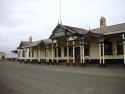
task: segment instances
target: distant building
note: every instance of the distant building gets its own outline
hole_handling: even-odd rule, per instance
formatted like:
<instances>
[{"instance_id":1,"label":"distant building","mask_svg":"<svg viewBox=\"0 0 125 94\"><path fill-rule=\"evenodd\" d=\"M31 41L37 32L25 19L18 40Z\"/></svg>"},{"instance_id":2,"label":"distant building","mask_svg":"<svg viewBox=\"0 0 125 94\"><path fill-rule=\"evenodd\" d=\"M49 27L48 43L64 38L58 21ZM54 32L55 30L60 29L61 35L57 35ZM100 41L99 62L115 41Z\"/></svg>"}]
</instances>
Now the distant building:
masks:
<instances>
[{"instance_id":1,"label":"distant building","mask_svg":"<svg viewBox=\"0 0 125 94\"><path fill-rule=\"evenodd\" d=\"M99 65L111 64L120 63L125 65L125 23L113 25L111 26L106 26L106 19L103 17L101 17L100 22L100 27L95 29L89 30L84 29L70 26L59 24L58 24L52 32L52 34L49 38L49 39L32 42L32 37L30 37L29 41L22 41L17 49L18 53L18 60L21 62L45 62L49 64L50 63L54 64L55 63L59 64L60 63L66 63L67 65L71 64L76 65L84 65L94 63L101 64Z\"/></svg>"},{"instance_id":2,"label":"distant building","mask_svg":"<svg viewBox=\"0 0 125 94\"><path fill-rule=\"evenodd\" d=\"M0 61L2 60L6 60L5 59L6 54L2 52L0 52Z\"/></svg>"}]
</instances>

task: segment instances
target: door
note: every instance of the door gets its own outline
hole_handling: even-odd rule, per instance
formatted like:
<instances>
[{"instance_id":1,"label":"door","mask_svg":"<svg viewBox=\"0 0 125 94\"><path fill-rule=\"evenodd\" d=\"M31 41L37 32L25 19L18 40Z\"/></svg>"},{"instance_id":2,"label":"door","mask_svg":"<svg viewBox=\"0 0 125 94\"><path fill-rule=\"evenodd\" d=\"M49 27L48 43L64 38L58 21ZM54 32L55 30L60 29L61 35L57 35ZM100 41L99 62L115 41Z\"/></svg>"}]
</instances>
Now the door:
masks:
<instances>
[{"instance_id":1,"label":"door","mask_svg":"<svg viewBox=\"0 0 125 94\"><path fill-rule=\"evenodd\" d=\"M80 63L80 47L75 47L75 59L76 63Z\"/></svg>"}]
</instances>

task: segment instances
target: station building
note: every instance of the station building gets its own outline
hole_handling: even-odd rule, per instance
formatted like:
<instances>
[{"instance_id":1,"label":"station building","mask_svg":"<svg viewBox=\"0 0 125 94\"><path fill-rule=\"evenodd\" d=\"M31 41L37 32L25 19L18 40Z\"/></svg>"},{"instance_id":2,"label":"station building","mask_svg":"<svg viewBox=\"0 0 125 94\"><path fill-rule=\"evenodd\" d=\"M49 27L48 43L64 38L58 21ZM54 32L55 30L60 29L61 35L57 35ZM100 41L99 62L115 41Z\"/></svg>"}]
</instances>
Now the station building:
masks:
<instances>
[{"instance_id":1,"label":"station building","mask_svg":"<svg viewBox=\"0 0 125 94\"><path fill-rule=\"evenodd\" d=\"M18 60L21 62L34 62L52 64L60 64L75 65L79 65L84 66L87 64L99 64L103 66L105 66L105 64L116 64L118 63L125 64L125 23L118 24L110 26L106 26L106 19L103 17L101 17L100 20L100 26L101 27L89 30L88 30L81 28L58 24L52 32L51 36L47 39L35 41L33 43L32 38L31 36L29 39L29 41L21 41L21 42L17 49L18 53Z\"/></svg>"},{"instance_id":2,"label":"station building","mask_svg":"<svg viewBox=\"0 0 125 94\"><path fill-rule=\"evenodd\" d=\"M5 60L6 56L7 55L3 52L0 52L0 61L1 61Z\"/></svg>"}]
</instances>

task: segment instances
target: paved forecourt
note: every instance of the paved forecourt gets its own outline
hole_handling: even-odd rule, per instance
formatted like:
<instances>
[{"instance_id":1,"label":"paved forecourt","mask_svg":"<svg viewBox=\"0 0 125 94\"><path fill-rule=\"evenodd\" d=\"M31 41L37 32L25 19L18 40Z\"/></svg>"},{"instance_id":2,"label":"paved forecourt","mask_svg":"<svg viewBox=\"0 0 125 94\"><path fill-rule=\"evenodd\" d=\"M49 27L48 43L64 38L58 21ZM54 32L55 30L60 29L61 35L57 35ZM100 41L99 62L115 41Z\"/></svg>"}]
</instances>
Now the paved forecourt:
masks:
<instances>
[{"instance_id":1,"label":"paved forecourt","mask_svg":"<svg viewBox=\"0 0 125 94\"><path fill-rule=\"evenodd\" d=\"M71 67L63 66L57 66L41 64L27 64L15 62L4 62L0 61L0 94L125 94L125 88L124 90L125 84L125 70L123 67L119 68L113 68L105 67L107 68L93 67L84 67L86 68L77 67L69 66Z\"/></svg>"}]
</instances>

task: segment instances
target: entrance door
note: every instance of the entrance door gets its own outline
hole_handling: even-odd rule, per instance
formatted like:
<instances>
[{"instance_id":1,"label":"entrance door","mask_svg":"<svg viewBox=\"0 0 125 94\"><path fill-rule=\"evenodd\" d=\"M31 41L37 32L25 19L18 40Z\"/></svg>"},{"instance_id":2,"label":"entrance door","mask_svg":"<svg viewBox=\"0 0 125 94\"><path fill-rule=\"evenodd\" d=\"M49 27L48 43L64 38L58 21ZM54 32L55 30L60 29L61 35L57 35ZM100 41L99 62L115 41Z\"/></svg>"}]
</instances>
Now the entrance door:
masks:
<instances>
[{"instance_id":1,"label":"entrance door","mask_svg":"<svg viewBox=\"0 0 125 94\"><path fill-rule=\"evenodd\" d=\"M75 47L75 57L76 63L80 63L80 47Z\"/></svg>"},{"instance_id":2,"label":"entrance door","mask_svg":"<svg viewBox=\"0 0 125 94\"><path fill-rule=\"evenodd\" d=\"M4 58L6 57L2 56L2 60L6 59Z\"/></svg>"}]
</instances>

